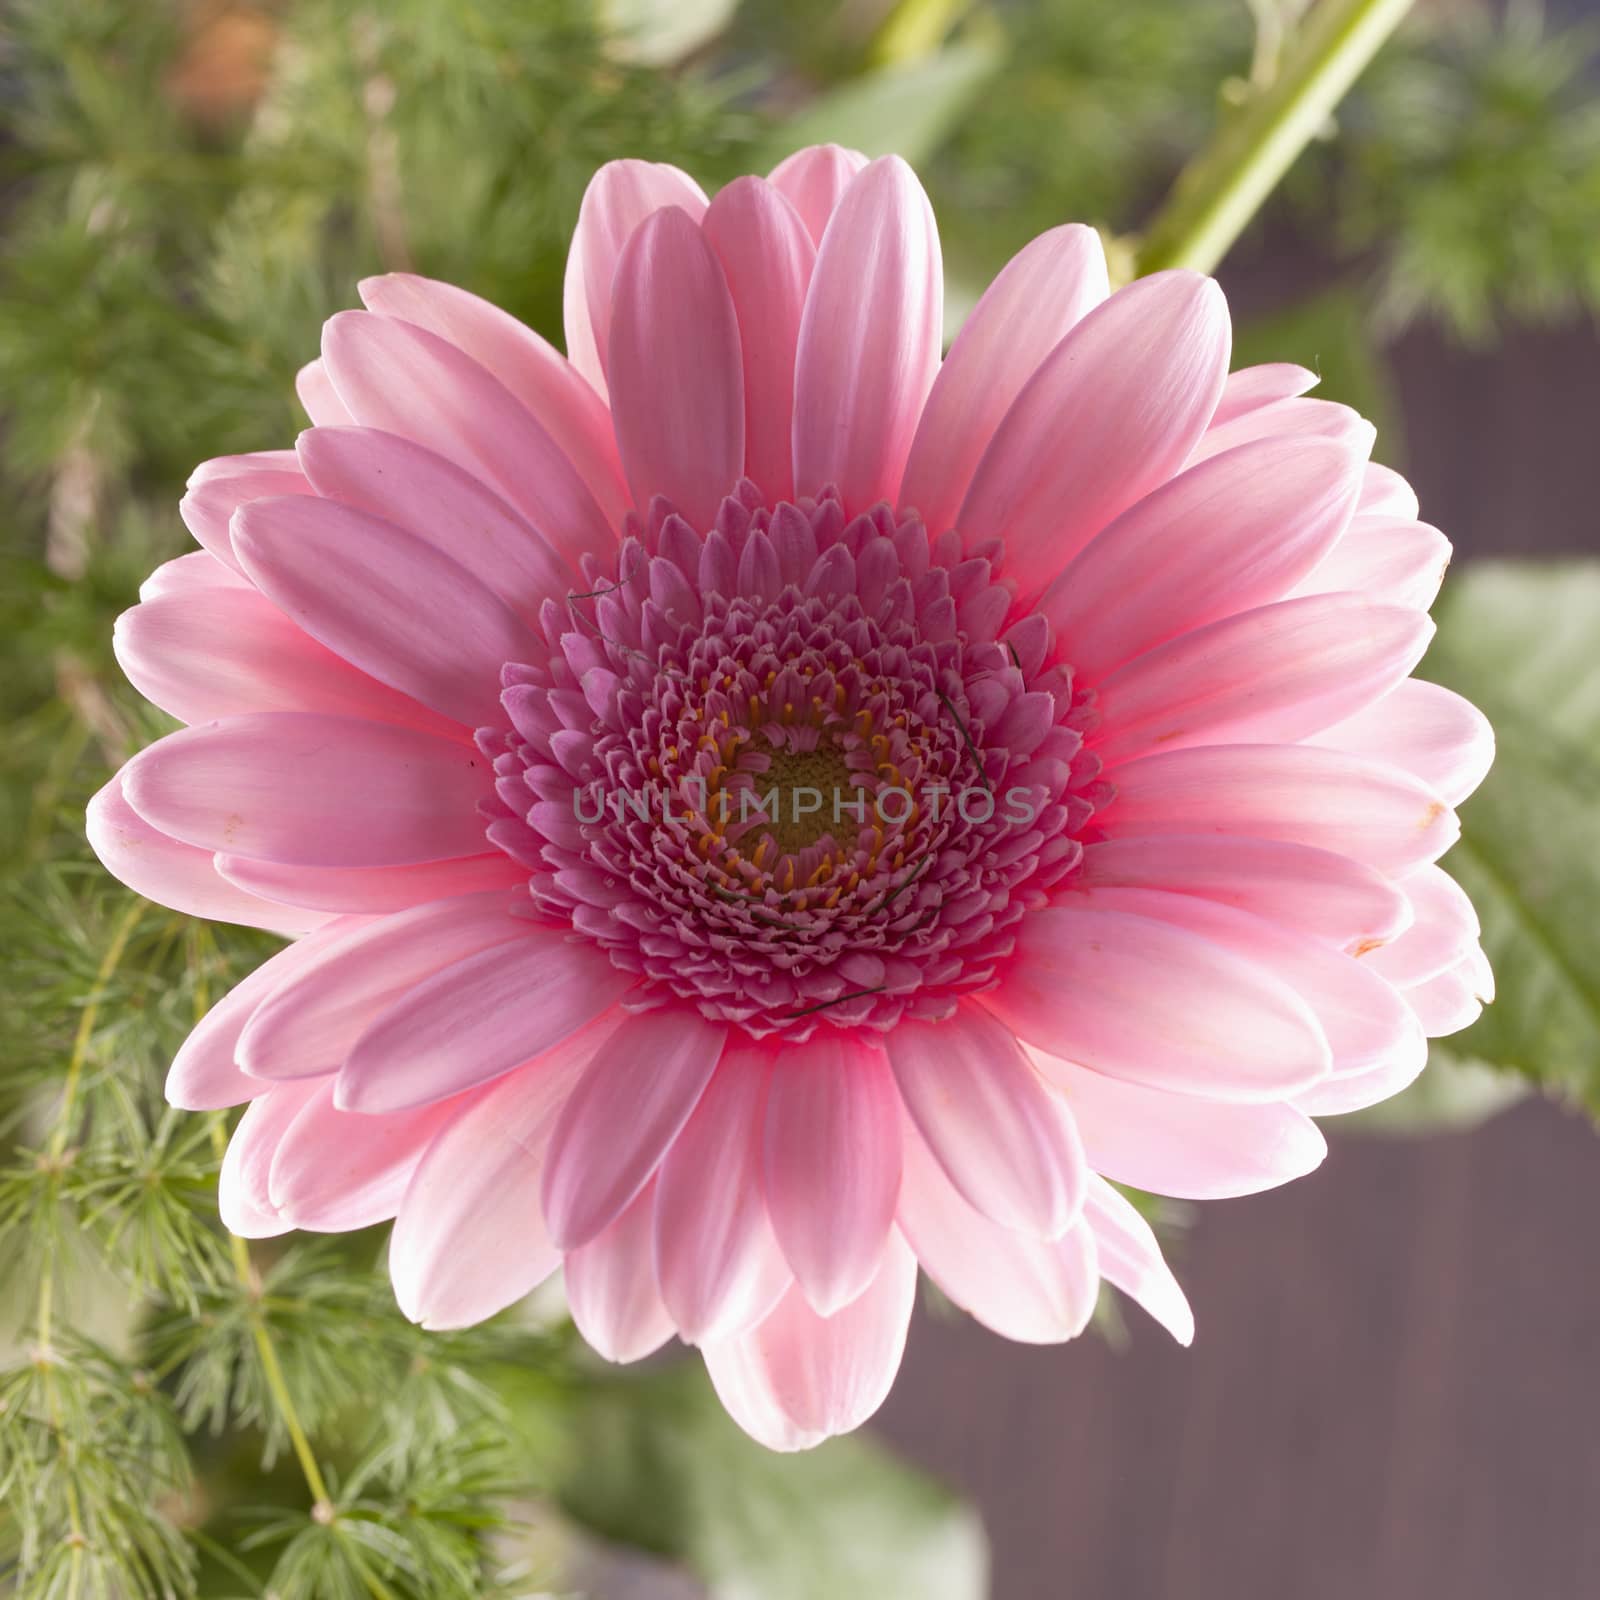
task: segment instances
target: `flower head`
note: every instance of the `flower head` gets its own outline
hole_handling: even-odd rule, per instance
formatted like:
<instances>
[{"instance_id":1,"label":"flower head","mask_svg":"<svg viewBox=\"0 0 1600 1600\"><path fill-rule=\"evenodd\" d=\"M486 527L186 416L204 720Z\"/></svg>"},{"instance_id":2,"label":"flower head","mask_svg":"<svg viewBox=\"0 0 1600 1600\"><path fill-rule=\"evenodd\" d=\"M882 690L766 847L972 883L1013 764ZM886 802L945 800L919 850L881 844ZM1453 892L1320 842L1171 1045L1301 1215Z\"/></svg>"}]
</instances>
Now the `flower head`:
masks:
<instances>
[{"instance_id":1,"label":"flower head","mask_svg":"<svg viewBox=\"0 0 1600 1600\"><path fill-rule=\"evenodd\" d=\"M632 1361L676 1334L699 1346L729 1411L759 1439L794 1448L859 1424L885 1396L902 1351L919 1262L954 1301L1009 1338L1060 1341L1084 1328L1103 1280L1124 1289L1185 1342L1193 1319L1146 1223L1109 1180L1194 1199L1245 1193L1304 1174L1325 1152L1312 1117L1382 1100L1422 1070L1428 1036L1464 1026L1489 988L1470 903L1435 864L1492 752L1483 718L1449 691L1412 679L1449 549L1397 475L1367 462L1373 430L1291 366L1229 371L1229 319L1213 281L1165 272L1111 293L1095 233L1064 226L1031 243L996 279L941 362L941 260L930 206L906 165L822 147L707 198L676 169L619 161L593 179L568 262L566 360L524 326L460 289L401 274L362 284L366 309L334 316L299 391L314 424L291 450L211 461L195 474L181 511L203 549L160 568L118 627L118 656L137 687L187 725L134 758L91 805L90 838L119 877L174 908L300 934L207 1015L172 1066L169 1097L195 1109L248 1102L222 1171L224 1220L246 1236L395 1222L390 1266L402 1308L435 1328L490 1316L561 1266L577 1325L605 1357Z\"/></svg>"}]
</instances>

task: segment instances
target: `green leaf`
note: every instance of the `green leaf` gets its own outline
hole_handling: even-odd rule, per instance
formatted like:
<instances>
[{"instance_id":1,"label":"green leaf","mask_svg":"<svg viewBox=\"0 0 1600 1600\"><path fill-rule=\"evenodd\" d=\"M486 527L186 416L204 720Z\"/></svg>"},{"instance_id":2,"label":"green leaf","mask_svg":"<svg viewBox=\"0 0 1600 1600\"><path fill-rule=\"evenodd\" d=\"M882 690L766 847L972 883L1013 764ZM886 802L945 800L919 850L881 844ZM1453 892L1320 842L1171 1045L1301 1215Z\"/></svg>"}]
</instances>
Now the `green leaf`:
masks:
<instances>
[{"instance_id":1,"label":"green leaf","mask_svg":"<svg viewBox=\"0 0 1600 1600\"><path fill-rule=\"evenodd\" d=\"M1444 864L1471 896L1483 920L1485 949L1496 971L1498 998L1472 1027L1435 1048L1445 1058L1517 1072L1542 1088L1580 1102L1600 1116L1600 942L1594 938L1600 881L1600 563L1547 565L1481 564L1450 584L1436 612L1440 634L1428 661L1429 675L1473 699L1495 726L1499 750L1494 771L1462 811L1463 836Z\"/></svg>"},{"instance_id":2,"label":"green leaf","mask_svg":"<svg viewBox=\"0 0 1600 1600\"><path fill-rule=\"evenodd\" d=\"M757 168L775 162L807 145L832 142L859 149L871 157L894 153L915 164L926 160L950 135L1004 59L1004 40L999 28L973 28L958 42L911 62L883 67L819 96L772 132L751 164Z\"/></svg>"},{"instance_id":3,"label":"green leaf","mask_svg":"<svg viewBox=\"0 0 1600 1600\"><path fill-rule=\"evenodd\" d=\"M705 1581L714 1600L884 1600L891 1596L916 1596L918 1600L981 1600L987 1589L987 1550L978 1516L941 1487L857 1434L799 1455L773 1454L746 1437L722 1410L698 1362L663 1370L604 1382L582 1398L570 1433L572 1454L558 1474L558 1496L568 1513L599 1536L681 1562Z\"/></svg>"}]
</instances>

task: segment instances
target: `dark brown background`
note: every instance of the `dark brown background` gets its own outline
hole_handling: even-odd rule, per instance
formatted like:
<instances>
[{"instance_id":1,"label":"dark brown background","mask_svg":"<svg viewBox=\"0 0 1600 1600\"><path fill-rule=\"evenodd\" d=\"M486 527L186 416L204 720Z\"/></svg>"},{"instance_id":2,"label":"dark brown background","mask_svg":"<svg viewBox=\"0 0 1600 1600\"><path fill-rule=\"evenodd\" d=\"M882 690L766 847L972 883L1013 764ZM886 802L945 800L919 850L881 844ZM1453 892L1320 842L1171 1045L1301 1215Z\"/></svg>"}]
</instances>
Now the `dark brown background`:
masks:
<instances>
[{"instance_id":1,"label":"dark brown background","mask_svg":"<svg viewBox=\"0 0 1600 1600\"><path fill-rule=\"evenodd\" d=\"M978 1503L992 1543L994 1600L1257 1600L1580 1600L1600 1593L1600 1477L1595 1375L1600 1359L1600 1274L1595 1273L1591 1222L1600 1198L1600 1149L1586 1125L1531 1104L1474 1133L1419 1142L1340 1138L1321 1172L1278 1193L1206 1207L1178 1262L1201 1328L1190 1352L1130 1311L1130 1343L1120 1352L1093 1338L1039 1351L1006 1346L969 1322L921 1317L879 1431Z\"/></svg>"},{"instance_id":2,"label":"dark brown background","mask_svg":"<svg viewBox=\"0 0 1600 1600\"><path fill-rule=\"evenodd\" d=\"M1177 1264L1200 1324L1194 1349L1184 1352L1134 1309L1124 1351L1089 1336L1067 1347L1028 1350L1004 1343L967 1321L918 1316L900 1379L876 1425L883 1437L960 1488L979 1505L993 1546L993 1600L1580 1600L1600 1595L1600 1260L1593 1229L1600 1212L1600 1141L1586 1124L1545 1104L1523 1104L1478 1131L1418 1141L1338 1136L1320 1172L1279 1192L1201 1207ZM1427 516L1452 536L1459 558L1600 551L1594 508L1600 473L1600 343L1587 327L1518 336L1490 356L1465 354L1426 332L1409 334L1393 351L1408 440L1406 465ZM1230 299L1275 299L1270 261L1239 272Z\"/></svg>"}]
</instances>

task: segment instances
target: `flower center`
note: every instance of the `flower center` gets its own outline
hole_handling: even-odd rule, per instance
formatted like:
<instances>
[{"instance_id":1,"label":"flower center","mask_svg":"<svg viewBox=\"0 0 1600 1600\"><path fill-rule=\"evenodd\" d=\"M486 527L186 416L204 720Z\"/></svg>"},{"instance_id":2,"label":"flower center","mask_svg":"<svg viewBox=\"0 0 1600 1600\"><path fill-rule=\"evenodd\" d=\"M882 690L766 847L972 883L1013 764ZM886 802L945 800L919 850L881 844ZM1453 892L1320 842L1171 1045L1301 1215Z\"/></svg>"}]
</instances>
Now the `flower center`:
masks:
<instances>
[{"instance_id":1,"label":"flower center","mask_svg":"<svg viewBox=\"0 0 1600 1600\"><path fill-rule=\"evenodd\" d=\"M759 791L759 811L752 805L751 812L761 818L760 831L782 855L797 855L828 840L842 850L852 850L868 817L877 813L860 774L850 770L845 752L826 735L814 744L788 745L771 743L763 737L757 744L769 763L766 774L755 786ZM731 813L739 801L731 801L726 808Z\"/></svg>"},{"instance_id":2,"label":"flower center","mask_svg":"<svg viewBox=\"0 0 1600 1600\"><path fill-rule=\"evenodd\" d=\"M631 524L613 571L590 570L565 605L546 605L547 661L508 665L504 701L512 728L479 734L499 779L489 837L528 868L534 901L607 949L618 965L752 1034L800 1038L827 1024L889 1028L903 1015L937 1018L994 981L1022 916L1078 865L1085 830L1104 795L1081 735L1091 710L1064 666L1051 660L1049 626L1033 615L1002 629L1011 603L984 554L963 558L954 532L932 540L916 519L879 509L847 522L835 497L769 508L744 484L703 534L658 503L648 527Z\"/></svg>"}]
</instances>

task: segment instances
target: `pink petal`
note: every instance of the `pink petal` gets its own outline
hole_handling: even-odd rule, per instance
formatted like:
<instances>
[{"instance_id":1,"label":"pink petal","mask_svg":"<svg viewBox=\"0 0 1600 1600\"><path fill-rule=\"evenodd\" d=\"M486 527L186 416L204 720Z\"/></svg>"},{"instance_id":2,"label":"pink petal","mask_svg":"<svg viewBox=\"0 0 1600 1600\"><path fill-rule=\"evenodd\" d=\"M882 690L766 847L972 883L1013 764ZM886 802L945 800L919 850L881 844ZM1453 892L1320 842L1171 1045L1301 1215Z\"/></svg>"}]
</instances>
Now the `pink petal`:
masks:
<instances>
[{"instance_id":1,"label":"pink petal","mask_svg":"<svg viewBox=\"0 0 1600 1600\"><path fill-rule=\"evenodd\" d=\"M401 1110L438 1101L491 1080L551 1050L611 1007L638 980L615 966L601 948L574 940L567 930L529 924L523 937L461 957L418 983L385 1008L358 1038L339 1072L336 1101L342 1109L370 1113Z\"/></svg>"},{"instance_id":2,"label":"pink petal","mask_svg":"<svg viewBox=\"0 0 1600 1600\"><path fill-rule=\"evenodd\" d=\"M1484 999L1470 963L1464 963L1403 992L1404 998L1413 1009L1424 1031L1430 1038L1448 1036L1470 1026L1480 1016Z\"/></svg>"},{"instance_id":3,"label":"pink petal","mask_svg":"<svg viewBox=\"0 0 1600 1600\"><path fill-rule=\"evenodd\" d=\"M591 1240L616 1219L645 1185L688 1120L714 1072L727 1030L683 1009L659 1009L629 1017L599 1051L568 1101L555 1133L543 1185L543 1206L552 1238L564 1249L572 1250Z\"/></svg>"},{"instance_id":4,"label":"pink petal","mask_svg":"<svg viewBox=\"0 0 1600 1600\"><path fill-rule=\"evenodd\" d=\"M391 1116L375 1117L349 1115L333 1106L333 1081L322 1080L284 1133L271 1160L268 1181L269 1200L280 1217L299 1229L344 1233L394 1218L412 1175L431 1141L461 1108L457 1102Z\"/></svg>"},{"instance_id":5,"label":"pink petal","mask_svg":"<svg viewBox=\"0 0 1600 1600\"><path fill-rule=\"evenodd\" d=\"M1392 767L1341 752L1309 746L1232 745L1210 746L1143 757L1116 769L1116 797L1095 819L1108 835L1126 838L1189 831L1198 824L1215 833L1285 840L1346 854L1383 872L1398 875L1441 855L1460 834L1455 815L1430 788Z\"/></svg>"},{"instance_id":6,"label":"pink petal","mask_svg":"<svg viewBox=\"0 0 1600 1600\"><path fill-rule=\"evenodd\" d=\"M495 377L447 341L411 324L363 312L342 312L330 319L323 329L323 355L340 396L359 425L402 435L449 459L505 497L570 564L587 552L603 557L617 547L615 531L574 466L548 432Z\"/></svg>"},{"instance_id":7,"label":"pink petal","mask_svg":"<svg viewBox=\"0 0 1600 1600\"><path fill-rule=\"evenodd\" d=\"M585 587L539 532L478 478L415 442L371 428L317 428L301 434L297 448L307 476L326 499L341 502L406 530L463 566L521 616L535 621L542 602Z\"/></svg>"},{"instance_id":8,"label":"pink petal","mask_svg":"<svg viewBox=\"0 0 1600 1600\"><path fill-rule=\"evenodd\" d=\"M1153 1230L1133 1205L1104 1179L1092 1176L1086 1206L1086 1223L1094 1232L1100 1276L1142 1305L1183 1346L1191 1345L1195 1329L1194 1317L1184 1292L1165 1261Z\"/></svg>"},{"instance_id":9,"label":"pink petal","mask_svg":"<svg viewBox=\"0 0 1600 1600\"><path fill-rule=\"evenodd\" d=\"M1490 723L1473 705L1453 691L1423 680L1408 680L1378 702L1316 735L1315 743L1395 765L1436 791L1447 804L1458 805L1479 786L1494 760L1495 736Z\"/></svg>"},{"instance_id":10,"label":"pink petal","mask_svg":"<svg viewBox=\"0 0 1600 1600\"><path fill-rule=\"evenodd\" d=\"M915 1295L916 1260L896 1234L891 1238L876 1276L853 1302L826 1319L813 1311L797 1284L760 1326L736 1338L705 1346L704 1358L715 1389L736 1423L770 1449L789 1451L810 1448L827 1437L858 1427L882 1405L899 1367Z\"/></svg>"},{"instance_id":11,"label":"pink petal","mask_svg":"<svg viewBox=\"0 0 1600 1600\"><path fill-rule=\"evenodd\" d=\"M1005 541L1004 574L1016 584L1018 604L1030 605L1098 531L1179 470L1205 427L1225 380L1230 337L1226 305L1216 284L1191 272L1156 273L1117 292L1083 318L1033 374L1005 416L979 464L957 519L969 549L993 537Z\"/></svg>"},{"instance_id":12,"label":"pink petal","mask_svg":"<svg viewBox=\"0 0 1600 1600\"><path fill-rule=\"evenodd\" d=\"M212 459L195 470L188 480L188 490L177 508L188 530L206 550L231 569L240 570L232 549L229 530L234 511L256 498L295 494L308 495L313 493L292 451L272 451Z\"/></svg>"},{"instance_id":13,"label":"pink petal","mask_svg":"<svg viewBox=\"0 0 1600 1600\"><path fill-rule=\"evenodd\" d=\"M298 867L219 854L214 858L218 872L231 883L273 902L333 913L381 914L398 911L491 888L510 890L526 884L528 872L499 851L494 853L408 866L369 868Z\"/></svg>"},{"instance_id":14,"label":"pink petal","mask_svg":"<svg viewBox=\"0 0 1600 1600\"><path fill-rule=\"evenodd\" d=\"M397 726L331 715L286 713L226 718L172 734L144 750L124 768L125 796L141 817L163 832L204 849L304 865L379 866L448 859L482 850L484 834L477 806L490 790L486 764L475 748Z\"/></svg>"},{"instance_id":15,"label":"pink petal","mask_svg":"<svg viewBox=\"0 0 1600 1600\"><path fill-rule=\"evenodd\" d=\"M1326 1074L1332 1064L1328 1044L1311 1008L1268 966L1252 962L1204 937L1147 916L1062 905L1033 912L1019 924L1017 951L998 988L983 995L983 1003L1029 1044L1103 1073L1147 1086L1231 1101L1267 1101L1305 1087ZM1189 896L1196 907L1211 904Z\"/></svg>"},{"instance_id":16,"label":"pink petal","mask_svg":"<svg viewBox=\"0 0 1600 1600\"><path fill-rule=\"evenodd\" d=\"M1391 984L1404 988L1414 986L1460 964L1466 954L1476 947L1481 931L1478 916L1468 896L1451 877L1436 865L1425 866L1405 879L1403 887L1414 908L1416 920L1395 940L1365 955L1365 962Z\"/></svg>"},{"instance_id":17,"label":"pink petal","mask_svg":"<svg viewBox=\"0 0 1600 1600\"><path fill-rule=\"evenodd\" d=\"M1350 407L1326 401L1302 398L1285 398L1248 411L1227 422L1210 428L1192 453L1194 464L1250 441L1270 437L1320 437L1335 440L1364 459L1369 455L1376 438L1376 428Z\"/></svg>"},{"instance_id":18,"label":"pink petal","mask_svg":"<svg viewBox=\"0 0 1600 1600\"><path fill-rule=\"evenodd\" d=\"M220 560L204 549L169 560L155 568L139 587L139 600L148 602L171 595L200 596L217 589L231 589L247 593L253 588L236 568Z\"/></svg>"},{"instance_id":19,"label":"pink petal","mask_svg":"<svg viewBox=\"0 0 1600 1600\"><path fill-rule=\"evenodd\" d=\"M1250 444L1183 473L1137 503L1092 539L1050 586L1040 604L1080 676L1088 682L1178 634L1282 597L1327 553L1349 521L1359 479L1358 458L1325 441L1289 439Z\"/></svg>"},{"instance_id":20,"label":"pink petal","mask_svg":"<svg viewBox=\"0 0 1600 1600\"><path fill-rule=\"evenodd\" d=\"M278 1088L251 1103L233 1131L219 1174L218 1203L221 1220L230 1232L242 1238L267 1238L285 1233L294 1225L279 1213L270 1198L268 1180L272 1161L280 1142L304 1105L320 1091L320 1085L312 1081Z\"/></svg>"},{"instance_id":21,"label":"pink petal","mask_svg":"<svg viewBox=\"0 0 1600 1600\"><path fill-rule=\"evenodd\" d=\"M533 659L544 642L467 569L401 528L332 502L295 497L256 502L240 511L232 528L236 554L252 580L309 634L369 675L468 728L502 723L500 669L505 663Z\"/></svg>"},{"instance_id":22,"label":"pink petal","mask_svg":"<svg viewBox=\"0 0 1600 1600\"><path fill-rule=\"evenodd\" d=\"M802 320L796 362L793 452L795 488L805 496L835 484L849 513L860 512L897 491L920 414L939 365L943 300L941 255L931 205L909 166L890 155L868 165L850 185L822 238Z\"/></svg>"},{"instance_id":23,"label":"pink petal","mask_svg":"<svg viewBox=\"0 0 1600 1600\"><path fill-rule=\"evenodd\" d=\"M654 1263L661 1294L683 1339L694 1344L740 1332L765 1316L791 1280L774 1241L761 1188L762 1135L771 1055L764 1047L745 1044L727 1049L694 1112L663 1159L656 1181Z\"/></svg>"},{"instance_id":24,"label":"pink petal","mask_svg":"<svg viewBox=\"0 0 1600 1600\"><path fill-rule=\"evenodd\" d=\"M897 503L918 510L931 533L953 525L980 459L1019 392L1060 340L1109 293L1106 262L1097 232L1072 223L1041 234L1013 258L990 285L962 327L936 377L913 442Z\"/></svg>"},{"instance_id":25,"label":"pink petal","mask_svg":"<svg viewBox=\"0 0 1600 1600\"><path fill-rule=\"evenodd\" d=\"M339 941L323 940L315 957L303 963L256 1010L238 1041L238 1064L255 1079L280 1080L337 1073L369 1024L389 1005L454 961L488 948L528 937L531 924L512 915L510 897L499 890L423 904L401 914L356 922Z\"/></svg>"},{"instance_id":26,"label":"pink petal","mask_svg":"<svg viewBox=\"0 0 1600 1600\"><path fill-rule=\"evenodd\" d=\"M1406 1052L1397 1052L1377 1065L1362 1072L1332 1076L1295 1096L1293 1103L1297 1110L1318 1118L1361 1110L1386 1100L1399 1093L1416 1080L1426 1065L1428 1056L1424 1028L1413 1016L1417 1031L1424 1035L1423 1049Z\"/></svg>"},{"instance_id":27,"label":"pink petal","mask_svg":"<svg viewBox=\"0 0 1600 1600\"><path fill-rule=\"evenodd\" d=\"M311 638L263 594L241 586L210 586L190 593L168 593L143 602L118 617L112 641L120 667L140 693L179 720L190 724L254 712L307 711L366 717L445 733L452 725L392 688L377 682Z\"/></svg>"},{"instance_id":28,"label":"pink petal","mask_svg":"<svg viewBox=\"0 0 1600 1600\"><path fill-rule=\"evenodd\" d=\"M1359 592L1371 598L1427 611L1436 598L1451 557L1451 544L1441 532L1423 523L1358 515L1321 563L1297 585L1295 593L1311 594L1342 590Z\"/></svg>"},{"instance_id":29,"label":"pink petal","mask_svg":"<svg viewBox=\"0 0 1600 1600\"><path fill-rule=\"evenodd\" d=\"M1209 425L1215 428L1271 402L1300 396L1316 385L1319 380L1316 374L1300 366L1288 363L1258 365L1237 370L1229 375Z\"/></svg>"},{"instance_id":30,"label":"pink petal","mask_svg":"<svg viewBox=\"0 0 1600 1600\"><path fill-rule=\"evenodd\" d=\"M404 272L364 279L358 287L364 304L372 311L420 326L448 341L485 368L537 419L576 469L609 523L619 526L629 504L609 415L594 389L568 361L535 331L494 304L453 285Z\"/></svg>"},{"instance_id":31,"label":"pink petal","mask_svg":"<svg viewBox=\"0 0 1600 1600\"><path fill-rule=\"evenodd\" d=\"M351 419L348 411L340 400L322 361L318 359L305 364L296 374L295 387L303 408L314 426L335 426L347 424Z\"/></svg>"},{"instance_id":32,"label":"pink petal","mask_svg":"<svg viewBox=\"0 0 1600 1600\"><path fill-rule=\"evenodd\" d=\"M1463 959L1460 970L1464 969L1476 997L1486 1005L1495 999L1496 989L1495 976L1487 955L1479 945L1473 945Z\"/></svg>"},{"instance_id":33,"label":"pink petal","mask_svg":"<svg viewBox=\"0 0 1600 1600\"><path fill-rule=\"evenodd\" d=\"M1378 463L1369 463L1364 470L1362 490L1357 514L1380 516L1402 520L1415 519L1419 513L1419 503L1414 490L1400 474Z\"/></svg>"},{"instance_id":34,"label":"pink petal","mask_svg":"<svg viewBox=\"0 0 1600 1600\"><path fill-rule=\"evenodd\" d=\"M894 1216L900 1180L901 1110L894 1077L878 1046L830 1028L802 1044L785 1047L777 1062L769 1086L764 1138L764 1186L774 1230L804 1297L821 1316L831 1315L863 1292L878 1270Z\"/></svg>"},{"instance_id":35,"label":"pink petal","mask_svg":"<svg viewBox=\"0 0 1600 1600\"><path fill-rule=\"evenodd\" d=\"M1178 749L1201 743L1294 743L1371 704L1410 674L1429 644L1435 628L1425 614L1397 606L1373 605L1358 595L1330 594L1285 601L1247 611L1181 635L1127 662L1100 684L1096 698L1102 728L1090 736L1091 747L1108 767L1157 749Z\"/></svg>"},{"instance_id":36,"label":"pink petal","mask_svg":"<svg viewBox=\"0 0 1600 1600\"><path fill-rule=\"evenodd\" d=\"M713 200L703 223L704 234L720 262L736 314L743 369L745 474L761 488L770 504L793 498L793 475L791 453L795 361L802 313L815 259L815 247L796 211L777 189L757 177L743 177L726 186Z\"/></svg>"},{"instance_id":37,"label":"pink petal","mask_svg":"<svg viewBox=\"0 0 1600 1600\"><path fill-rule=\"evenodd\" d=\"M732 298L717 258L698 226L683 211L670 207L655 213L636 229L619 258L615 279L608 369L617 439L635 502L644 509L655 495L665 496L695 528L710 529L722 500L736 485L744 465L744 404L740 334Z\"/></svg>"},{"instance_id":38,"label":"pink petal","mask_svg":"<svg viewBox=\"0 0 1600 1600\"><path fill-rule=\"evenodd\" d=\"M1334 1074L1345 1075L1366 1071L1396 1057L1416 1058L1418 1071L1427 1046L1403 1002L1371 965L1281 925L1202 897L1144 889L1123 888L1083 891L1067 903L1167 921L1231 951L1271 972L1292 987L1311 1009L1328 1041Z\"/></svg>"},{"instance_id":39,"label":"pink petal","mask_svg":"<svg viewBox=\"0 0 1600 1600\"><path fill-rule=\"evenodd\" d=\"M565 1288L573 1320L586 1342L609 1362L626 1363L640 1360L662 1346L674 1333L673 1321L657 1287L653 1257L655 1187L648 1183L623 1213L598 1235L568 1255L564 1263Z\"/></svg>"},{"instance_id":40,"label":"pink petal","mask_svg":"<svg viewBox=\"0 0 1600 1600\"><path fill-rule=\"evenodd\" d=\"M1031 1053L1038 1067L1067 1093L1092 1167L1107 1178L1150 1192L1188 1199L1219 1199L1254 1193L1289 1182L1315 1169L1326 1155L1326 1143L1315 1122L1284 1102L1244 1105L1174 1093L1097 1073L1036 1050Z\"/></svg>"},{"instance_id":41,"label":"pink petal","mask_svg":"<svg viewBox=\"0 0 1600 1600\"><path fill-rule=\"evenodd\" d=\"M1056 1239L1072 1225L1081 1211L1088 1173L1070 1111L1034 1070L1015 1038L987 1012L970 1004L939 1023L900 1021L887 1037L884 1045L907 1111L953 1185L971 1206L997 1224L1045 1239Z\"/></svg>"},{"instance_id":42,"label":"pink petal","mask_svg":"<svg viewBox=\"0 0 1600 1600\"><path fill-rule=\"evenodd\" d=\"M595 1052L623 1018L621 1011L612 1011L538 1061L494 1083L468 1105L431 1144L407 1188L390 1242L389 1268L398 1304L407 1317L431 1329L458 1328L483 1320L527 1294L558 1267L561 1257L546 1231L539 1195L548 1142L568 1095Z\"/></svg>"},{"instance_id":43,"label":"pink petal","mask_svg":"<svg viewBox=\"0 0 1600 1600\"><path fill-rule=\"evenodd\" d=\"M1382 874L1344 855L1274 840L1206 834L1173 834L1111 839L1087 845L1077 883L1086 888L1121 886L1164 890L1200 896L1234 906L1345 949L1387 941L1399 934L1413 915L1404 892Z\"/></svg>"},{"instance_id":44,"label":"pink petal","mask_svg":"<svg viewBox=\"0 0 1600 1600\"><path fill-rule=\"evenodd\" d=\"M664 207L678 207L697 222L706 212L706 196L694 180L676 167L637 160L620 160L607 163L594 174L584 195L566 266L563 303L568 358L604 401L613 285L616 265L631 234L649 215Z\"/></svg>"},{"instance_id":45,"label":"pink petal","mask_svg":"<svg viewBox=\"0 0 1600 1600\"><path fill-rule=\"evenodd\" d=\"M1050 1241L1003 1227L974 1209L959 1193L920 1135L913 1129L906 1134L904 1177L898 1212L898 1225L926 1271L954 1303L1002 1337L1030 1344L1058 1343L1076 1337L1087 1325L1096 1305L1098 1282L1093 1235L1082 1217L1060 1238Z\"/></svg>"},{"instance_id":46,"label":"pink petal","mask_svg":"<svg viewBox=\"0 0 1600 1600\"><path fill-rule=\"evenodd\" d=\"M174 1059L166 1080L165 1093L169 1104L184 1110L214 1110L251 1100L265 1093L271 1086L244 1074L235 1063L239 1039L255 1012L277 989L314 965L329 946L341 942L351 931L353 922L342 919L273 954L218 1001L193 1028Z\"/></svg>"},{"instance_id":47,"label":"pink petal","mask_svg":"<svg viewBox=\"0 0 1600 1600\"><path fill-rule=\"evenodd\" d=\"M212 851L178 841L150 824L130 805L124 792L126 766L91 799L86 814L86 836L92 851L113 876L148 899L185 914L291 934L317 928L327 920L324 913L263 900L223 878L216 869Z\"/></svg>"},{"instance_id":48,"label":"pink petal","mask_svg":"<svg viewBox=\"0 0 1600 1600\"><path fill-rule=\"evenodd\" d=\"M788 157L772 169L768 181L786 197L803 221L814 243L819 245L834 212L853 179L867 164L867 157L861 152L832 144L804 148Z\"/></svg>"}]
</instances>

